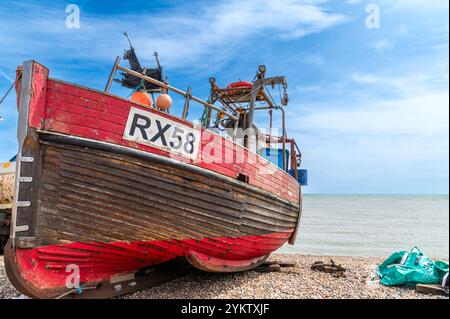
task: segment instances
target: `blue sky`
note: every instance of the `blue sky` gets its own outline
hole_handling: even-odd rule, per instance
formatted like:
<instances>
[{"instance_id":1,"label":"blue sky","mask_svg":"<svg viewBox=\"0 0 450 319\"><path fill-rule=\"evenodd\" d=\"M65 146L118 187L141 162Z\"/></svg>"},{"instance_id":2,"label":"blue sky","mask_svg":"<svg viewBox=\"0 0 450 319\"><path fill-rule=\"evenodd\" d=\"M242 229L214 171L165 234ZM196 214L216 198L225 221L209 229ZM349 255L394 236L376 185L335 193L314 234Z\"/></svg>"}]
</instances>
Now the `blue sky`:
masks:
<instances>
[{"instance_id":1,"label":"blue sky","mask_svg":"<svg viewBox=\"0 0 450 319\"><path fill-rule=\"evenodd\" d=\"M135 1L131 4L123 1L34 1L0 1L0 95L7 90L17 65L28 59L35 59L48 67L53 77L99 89L103 88L115 56L121 54L127 43L121 33L126 30L130 33L138 54L145 64L153 65L152 52L157 50L172 85L182 88L193 87L194 94L206 99L208 94L208 78L213 74L222 86L237 79L251 80L259 64L267 64L269 75L286 75L289 83L290 104L287 109L289 134L297 139L303 151L304 167L309 169L310 185L304 190L311 193L448 193L449 177L449 84L448 37L449 31L448 0L362 0L332 1L321 0L223 1ZM0 161L7 161L16 151L16 129L17 113L13 94L0 107ZM80 29L66 29L66 6L72 2L81 8ZM380 29L366 28L367 4L377 4L380 8ZM116 85L111 91L126 97L127 91ZM199 118L201 110L190 112L191 119ZM264 127L263 115L257 118ZM175 108L182 104L175 100Z\"/></svg>"}]
</instances>

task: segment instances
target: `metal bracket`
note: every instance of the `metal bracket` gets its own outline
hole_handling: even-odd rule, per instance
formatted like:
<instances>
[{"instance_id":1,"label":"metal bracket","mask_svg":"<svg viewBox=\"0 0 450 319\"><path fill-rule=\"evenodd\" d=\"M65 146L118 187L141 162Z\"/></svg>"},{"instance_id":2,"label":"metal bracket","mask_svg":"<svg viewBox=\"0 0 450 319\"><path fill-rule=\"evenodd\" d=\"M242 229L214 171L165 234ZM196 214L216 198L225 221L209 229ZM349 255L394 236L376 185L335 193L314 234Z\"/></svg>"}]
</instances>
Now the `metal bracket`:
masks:
<instances>
[{"instance_id":1,"label":"metal bracket","mask_svg":"<svg viewBox=\"0 0 450 319\"><path fill-rule=\"evenodd\" d=\"M32 248L36 247L36 238L34 237L17 237L15 241L15 244L20 248Z\"/></svg>"},{"instance_id":2,"label":"metal bracket","mask_svg":"<svg viewBox=\"0 0 450 319\"><path fill-rule=\"evenodd\" d=\"M31 206L31 201L17 201L16 203L16 207L27 207Z\"/></svg>"},{"instance_id":3,"label":"metal bracket","mask_svg":"<svg viewBox=\"0 0 450 319\"><path fill-rule=\"evenodd\" d=\"M27 231L29 230L29 226L27 225L23 225L19 226L14 226L14 231L17 232Z\"/></svg>"},{"instance_id":4,"label":"metal bracket","mask_svg":"<svg viewBox=\"0 0 450 319\"><path fill-rule=\"evenodd\" d=\"M19 177L18 180L19 183L28 183L32 182L33 178L31 177Z\"/></svg>"},{"instance_id":5,"label":"metal bracket","mask_svg":"<svg viewBox=\"0 0 450 319\"><path fill-rule=\"evenodd\" d=\"M22 149L28 134L28 130L29 110L31 101L32 91L33 65L34 61L26 61L23 65L20 93L20 101L19 110L18 129L17 133L19 148L17 156L16 171L15 177L16 175L14 194L14 203L12 208L11 221L11 228L10 237L13 247L15 244L16 232L27 231L30 226L26 225L17 226L17 221L18 209L22 207L27 207L31 206L31 201L19 201L19 189L21 180L24 181L20 176L21 168L22 163L30 163L34 161L34 157L22 156Z\"/></svg>"}]
</instances>

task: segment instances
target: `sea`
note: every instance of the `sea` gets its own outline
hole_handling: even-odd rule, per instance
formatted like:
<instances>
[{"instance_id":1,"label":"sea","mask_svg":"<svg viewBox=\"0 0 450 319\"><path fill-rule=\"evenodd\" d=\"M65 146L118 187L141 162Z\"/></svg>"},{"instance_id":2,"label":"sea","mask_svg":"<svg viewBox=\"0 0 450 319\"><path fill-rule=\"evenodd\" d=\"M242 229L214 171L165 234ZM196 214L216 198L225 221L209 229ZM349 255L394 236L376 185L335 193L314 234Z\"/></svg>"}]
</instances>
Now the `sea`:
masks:
<instances>
[{"instance_id":1,"label":"sea","mask_svg":"<svg viewBox=\"0 0 450 319\"><path fill-rule=\"evenodd\" d=\"M295 245L285 245L276 252L283 253L295 253L315 255L361 256L386 257L395 251L404 250L408 251L414 247L418 247L425 255L434 258L449 259L449 195L328 195L304 194L300 230Z\"/></svg>"}]
</instances>

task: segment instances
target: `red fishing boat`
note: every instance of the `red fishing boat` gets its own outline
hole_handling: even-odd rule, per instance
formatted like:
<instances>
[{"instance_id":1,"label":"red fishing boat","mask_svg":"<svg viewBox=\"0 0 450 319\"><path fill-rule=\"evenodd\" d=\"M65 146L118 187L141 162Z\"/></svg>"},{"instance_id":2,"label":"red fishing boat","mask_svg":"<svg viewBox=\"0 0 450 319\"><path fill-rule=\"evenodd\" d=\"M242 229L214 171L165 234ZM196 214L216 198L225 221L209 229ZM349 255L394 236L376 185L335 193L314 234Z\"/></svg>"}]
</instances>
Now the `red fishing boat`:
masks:
<instances>
[{"instance_id":1,"label":"red fishing boat","mask_svg":"<svg viewBox=\"0 0 450 319\"><path fill-rule=\"evenodd\" d=\"M16 87L19 113L18 134L19 149L17 158L14 202L12 214L10 239L5 250L5 261L8 277L19 291L31 297L53 298L91 292L95 296L119 294L139 287L136 283L143 271L181 256L199 270L211 272L233 272L251 269L261 264L270 254L288 241L293 243L297 234L301 212L301 184L305 171L298 169L300 154L294 140L287 138L284 123L284 107L287 103L286 77L265 77L265 67L261 65L253 82L235 84L222 88L211 78L211 96L207 102L192 95L190 89L182 91L163 81L161 68L141 68L132 48L126 52L125 58L130 60L131 68L122 67L118 57L104 91L95 90L49 77L49 70L38 62L28 61L18 68ZM254 123L254 113L261 110L283 112L282 136L265 135ZM108 93L117 70L122 72L121 84L134 90L131 100ZM181 115L171 114L169 92L184 96ZM186 119L194 101L205 107L201 122L191 122ZM265 89L279 85L283 88L282 105L276 104ZM160 95L156 101L133 98L134 93ZM254 136L241 132L253 129Z\"/></svg>"}]
</instances>

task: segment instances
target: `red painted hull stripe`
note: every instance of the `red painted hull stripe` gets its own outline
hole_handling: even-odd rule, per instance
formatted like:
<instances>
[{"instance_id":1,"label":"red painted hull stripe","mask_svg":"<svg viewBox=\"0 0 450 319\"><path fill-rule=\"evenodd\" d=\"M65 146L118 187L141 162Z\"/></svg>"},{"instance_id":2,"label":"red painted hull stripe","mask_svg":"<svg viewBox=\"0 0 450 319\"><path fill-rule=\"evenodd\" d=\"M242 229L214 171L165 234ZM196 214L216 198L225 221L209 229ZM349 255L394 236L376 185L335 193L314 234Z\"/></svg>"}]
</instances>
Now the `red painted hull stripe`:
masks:
<instances>
[{"instance_id":1,"label":"red painted hull stripe","mask_svg":"<svg viewBox=\"0 0 450 319\"><path fill-rule=\"evenodd\" d=\"M156 113L161 116L192 127L192 123L170 115L146 108L111 95L104 94L74 85L50 79L46 83L46 97L39 105L39 111L33 112L35 118L31 118L31 126L43 130L65 134L111 143L144 151L166 157L170 157L185 162L190 160L180 156L170 154L166 151L146 145L140 144L123 139L123 134L128 116L129 110L133 107ZM234 178L240 173L249 175L249 183L254 186L270 192L281 198L295 203L299 203L299 185L290 175L256 155L226 139L211 133L207 130L202 130L203 136L199 154L197 160L191 164ZM209 153L210 148L208 144L212 139L222 151L221 156L212 155L217 161L210 162L210 157L207 162L202 160L202 153ZM232 163L226 161L230 156L234 159Z\"/></svg>"},{"instance_id":2,"label":"red painted hull stripe","mask_svg":"<svg viewBox=\"0 0 450 319\"><path fill-rule=\"evenodd\" d=\"M116 275L134 272L141 268L158 264L168 261L178 256L185 256L190 250L216 258L223 259L236 265L243 264L250 259L267 255L282 246L291 235L292 230L259 236L245 236L237 238L228 237L161 241L163 240L105 243L75 243L47 246L31 249L16 249L16 261L20 272L24 280L30 282L38 289L49 289L65 287L66 279L70 273L66 273L66 267L72 263L80 267L80 281L86 283L95 283L107 280Z\"/></svg>"}]
</instances>

